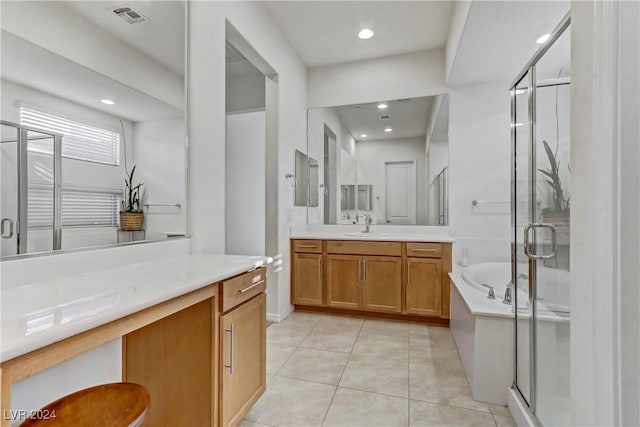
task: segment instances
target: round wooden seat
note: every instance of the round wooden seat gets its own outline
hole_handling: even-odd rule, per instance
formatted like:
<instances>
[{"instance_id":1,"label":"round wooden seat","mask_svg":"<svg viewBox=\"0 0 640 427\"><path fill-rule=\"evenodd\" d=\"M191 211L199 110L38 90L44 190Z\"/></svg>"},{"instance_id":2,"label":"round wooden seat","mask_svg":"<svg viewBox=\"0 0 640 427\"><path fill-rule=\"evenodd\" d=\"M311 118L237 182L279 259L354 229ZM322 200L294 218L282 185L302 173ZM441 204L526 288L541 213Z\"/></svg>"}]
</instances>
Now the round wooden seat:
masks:
<instances>
[{"instance_id":1,"label":"round wooden seat","mask_svg":"<svg viewBox=\"0 0 640 427\"><path fill-rule=\"evenodd\" d=\"M115 427L138 426L145 419L150 403L150 396L146 388L138 384L130 383L113 383L99 385L78 391L49 404L43 408L30 414L30 418L21 423L21 427L33 426L42 427L47 426L68 427L100 427L104 426Z\"/></svg>"}]
</instances>

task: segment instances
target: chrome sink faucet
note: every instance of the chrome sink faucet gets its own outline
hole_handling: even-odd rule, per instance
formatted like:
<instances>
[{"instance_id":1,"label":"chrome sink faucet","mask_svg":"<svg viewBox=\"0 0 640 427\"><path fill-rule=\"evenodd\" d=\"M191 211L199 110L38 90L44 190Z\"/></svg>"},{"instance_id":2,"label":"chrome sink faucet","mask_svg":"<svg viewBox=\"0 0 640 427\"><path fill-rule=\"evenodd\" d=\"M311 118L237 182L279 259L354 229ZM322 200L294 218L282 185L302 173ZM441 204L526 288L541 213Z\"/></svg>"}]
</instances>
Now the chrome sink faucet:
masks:
<instances>
[{"instance_id":1,"label":"chrome sink faucet","mask_svg":"<svg viewBox=\"0 0 640 427\"><path fill-rule=\"evenodd\" d=\"M363 215L365 216L366 220L365 230L361 232L364 233L372 233L371 227L372 221L372 217L368 214L364 213Z\"/></svg>"}]
</instances>

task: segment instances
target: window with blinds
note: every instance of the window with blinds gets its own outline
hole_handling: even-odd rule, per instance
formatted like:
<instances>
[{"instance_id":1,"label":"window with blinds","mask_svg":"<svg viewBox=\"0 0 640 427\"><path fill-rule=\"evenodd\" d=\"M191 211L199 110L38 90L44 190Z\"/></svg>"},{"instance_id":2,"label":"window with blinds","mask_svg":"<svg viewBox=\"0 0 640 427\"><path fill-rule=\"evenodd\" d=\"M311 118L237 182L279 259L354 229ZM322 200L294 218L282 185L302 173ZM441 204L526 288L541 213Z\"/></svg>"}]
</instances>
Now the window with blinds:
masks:
<instances>
[{"instance_id":1,"label":"window with blinds","mask_svg":"<svg viewBox=\"0 0 640 427\"><path fill-rule=\"evenodd\" d=\"M61 217L62 227L96 227L100 226L117 227L119 219L119 204L122 196L119 191L98 191L62 188L62 206ZM28 228L53 228L53 188L49 186L29 186L28 191Z\"/></svg>"},{"instance_id":2,"label":"window with blinds","mask_svg":"<svg viewBox=\"0 0 640 427\"><path fill-rule=\"evenodd\" d=\"M20 106L20 121L23 125L63 135L62 142L62 157L111 165L120 166L120 133L71 120L24 106ZM50 140L30 141L28 150L45 154L52 154L53 146Z\"/></svg>"}]
</instances>

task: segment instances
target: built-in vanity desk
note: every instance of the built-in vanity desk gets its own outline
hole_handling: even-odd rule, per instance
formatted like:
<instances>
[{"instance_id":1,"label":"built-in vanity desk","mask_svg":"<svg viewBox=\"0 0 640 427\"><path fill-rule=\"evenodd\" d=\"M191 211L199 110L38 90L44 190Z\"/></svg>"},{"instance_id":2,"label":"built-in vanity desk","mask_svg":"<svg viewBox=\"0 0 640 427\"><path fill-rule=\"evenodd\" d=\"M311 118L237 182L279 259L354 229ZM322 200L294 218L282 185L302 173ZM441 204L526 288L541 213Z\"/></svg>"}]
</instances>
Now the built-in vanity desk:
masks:
<instances>
[{"instance_id":1,"label":"built-in vanity desk","mask_svg":"<svg viewBox=\"0 0 640 427\"><path fill-rule=\"evenodd\" d=\"M11 390L13 384L115 339L122 339L122 380L143 384L151 394L151 406L144 425L237 425L266 388L266 258L217 255L190 255L130 265L115 269L75 275L52 281L10 288L3 291L2 336L0 359L2 426L11 426L11 411L26 408L11 408Z\"/></svg>"},{"instance_id":2,"label":"built-in vanity desk","mask_svg":"<svg viewBox=\"0 0 640 427\"><path fill-rule=\"evenodd\" d=\"M328 232L302 233L298 232L291 235L291 299L297 309L420 321L441 324L449 324L449 298L450 286L448 274L451 270L452 256L451 248L453 239L444 235L429 235L390 233L350 233Z\"/></svg>"}]
</instances>

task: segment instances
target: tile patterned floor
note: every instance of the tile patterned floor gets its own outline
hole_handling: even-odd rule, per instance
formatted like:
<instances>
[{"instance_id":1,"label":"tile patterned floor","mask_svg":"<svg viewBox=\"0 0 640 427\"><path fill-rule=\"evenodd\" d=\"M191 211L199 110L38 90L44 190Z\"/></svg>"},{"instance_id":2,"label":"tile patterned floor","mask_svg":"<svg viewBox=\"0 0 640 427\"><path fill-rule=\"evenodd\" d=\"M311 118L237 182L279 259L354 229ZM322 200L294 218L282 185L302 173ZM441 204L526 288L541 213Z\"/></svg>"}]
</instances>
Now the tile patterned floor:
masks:
<instances>
[{"instance_id":1,"label":"tile patterned floor","mask_svg":"<svg viewBox=\"0 0 640 427\"><path fill-rule=\"evenodd\" d=\"M267 329L267 391L250 411L240 426L297 426L302 427L325 426L378 426L383 427L416 426L513 426L514 422L506 407L485 404L472 399L463 369L452 337L448 328L401 322L353 318L301 312L294 312L282 322L271 324Z\"/></svg>"}]
</instances>

